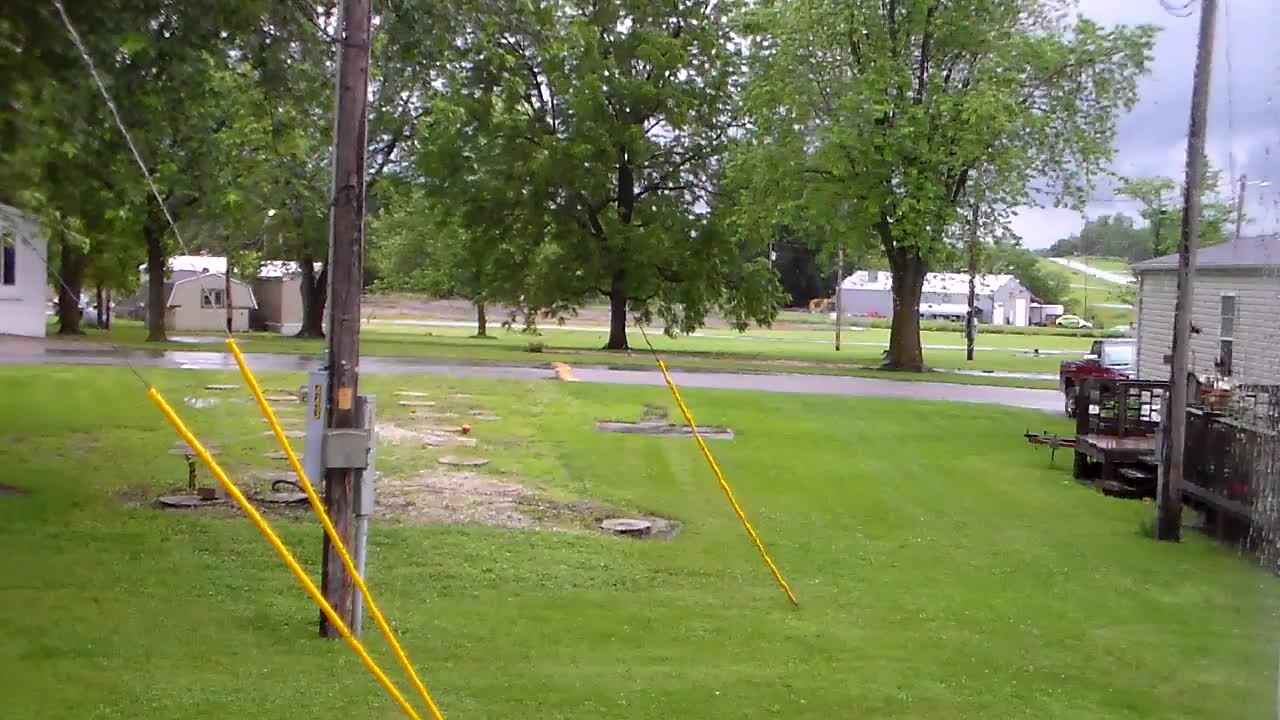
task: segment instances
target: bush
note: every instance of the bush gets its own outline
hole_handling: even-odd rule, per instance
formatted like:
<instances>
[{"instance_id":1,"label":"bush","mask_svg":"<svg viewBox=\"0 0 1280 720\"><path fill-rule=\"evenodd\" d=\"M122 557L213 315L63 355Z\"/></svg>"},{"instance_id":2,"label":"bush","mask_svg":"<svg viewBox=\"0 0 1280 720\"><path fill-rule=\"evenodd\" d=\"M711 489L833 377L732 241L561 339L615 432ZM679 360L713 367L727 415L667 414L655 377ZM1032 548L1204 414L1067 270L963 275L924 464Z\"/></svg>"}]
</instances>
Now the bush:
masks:
<instances>
[{"instance_id":1,"label":"bush","mask_svg":"<svg viewBox=\"0 0 1280 720\"><path fill-rule=\"evenodd\" d=\"M543 353L545 349L545 344L540 341L535 341L533 342L529 342L527 346L527 351L531 353Z\"/></svg>"}]
</instances>

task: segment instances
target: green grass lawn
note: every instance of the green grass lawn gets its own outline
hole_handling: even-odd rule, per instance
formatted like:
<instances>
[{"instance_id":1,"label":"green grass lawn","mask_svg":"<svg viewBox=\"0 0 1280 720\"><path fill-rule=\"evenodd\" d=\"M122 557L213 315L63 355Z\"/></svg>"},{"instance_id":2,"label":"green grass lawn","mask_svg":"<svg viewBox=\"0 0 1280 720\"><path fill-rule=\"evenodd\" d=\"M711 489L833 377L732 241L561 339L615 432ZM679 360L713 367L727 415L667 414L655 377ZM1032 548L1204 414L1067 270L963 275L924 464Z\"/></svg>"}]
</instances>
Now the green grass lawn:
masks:
<instances>
[{"instance_id":1,"label":"green grass lawn","mask_svg":"<svg viewBox=\"0 0 1280 720\"><path fill-rule=\"evenodd\" d=\"M373 376L363 386L380 397L380 424L410 425L409 411L390 402L395 389L426 391L446 410L485 409L503 417L475 430L491 477L526 485L559 500L586 500L678 519L685 529L672 541L634 542L589 533L373 521L370 584L449 718L775 718L1272 718L1275 714L1275 581L1229 551L1192 533L1181 545L1157 544L1139 531L1154 512L1149 504L1111 499L1073 482L1062 457L1054 468L1019 437L1025 429L1067 432L1066 421L1032 412L971 405L689 390L686 397L701 422L733 426L739 439L712 444L740 499L801 600L795 611L772 583L690 440L595 433L595 419L636 419L645 405L671 406L661 388ZM0 634L0 715L15 718L397 718L398 712L342 645L314 639L314 610L246 520L224 513L164 512L120 498L145 499L186 483L183 459L166 453L177 438L124 369L0 367L0 480L30 495L0 495ZM232 373L147 372L238 478L263 465L270 438L242 392L202 411L180 404L206 382L238 382ZM437 450L382 444L378 463L390 484L434 469ZM310 521L276 519L288 540L315 573L320 530ZM299 375L267 375L268 388L296 387ZM371 645L388 670L394 665L380 642Z\"/></svg>"},{"instance_id":2,"label":"green grass lawn","mask_svg":"<svg viewBox=\"0 0 1280 720\"><path fill-rule=\"evenodd\" d=\"M1080 315L1092 321L1097 329L1109 329L1137 321L1134 309L1099 307L1099 304L1132 304L1132 298L1124 295L1122 286L1055 263L1047 259L1041 259L1040 263L1045 272L1063 276L1070 284L1068 297L1065 304L1069 313ZM1116 268L1101 268L1111 270Z\"/></svg>"},{"instance_id":3,"label":"green grass lawn","mask_svg":"<svg viewBox=\"0 0 1280 720\"><path fill-rule=\"evenodd\" d=\"M731 330L708 330L699 335L671 338L651 332L649 337L671 367L686 370L817 373L859 375L896 379L999 384L1052 388L1054 380L966 376L949 373L905 374L879 371L880 355L888 341L888 329L853 329L844 331L842 351L834 351L832 330L754 330L742 335ZM638 330L630 333L631 352L601 352L608 333L548 327L535 336L493 326L490 339L474 339L470 328L413 325L374 320L362 329L362 353L369 356L418 357L474 363L544 365L556 361L579 365L605 365L621 367L653 367L653 361ZM960 332L923 331L922 340L925 344L951 347L925 350L926 362L933 368L984 371L1055 374L1061 361L1087 352L1090 338L1051 335L1027 336L979 333L979 350L973 363L966 361ZM246 352L314 353L323 351L323 342L263 333L245 333L243 347ZM108 337L126 347L156 347L145 342L145 329L137 322L117 322ZM223 351L221 343L194 346L189 343L172 342L162 346L172 349ZM1074 355L1032 354L1034 349L1066 351ZM90 330L85 340L103 340L103 333ZM541 352L530 352L530 344L541 345Z\"/></svg>"},{"instance_id":4,"label":"green grass lawn","mask_svg":"<svg viewBox=\"0 0 1280 720\"><path fill-rule=\"evenodd\" d=\"M1084 264L1095 269L1112 272L1126 273L1130 272L1131 264L1129 260L1118 257L1094 256L1075 256L1067 259Z\"/></svg>"}]
</instances>

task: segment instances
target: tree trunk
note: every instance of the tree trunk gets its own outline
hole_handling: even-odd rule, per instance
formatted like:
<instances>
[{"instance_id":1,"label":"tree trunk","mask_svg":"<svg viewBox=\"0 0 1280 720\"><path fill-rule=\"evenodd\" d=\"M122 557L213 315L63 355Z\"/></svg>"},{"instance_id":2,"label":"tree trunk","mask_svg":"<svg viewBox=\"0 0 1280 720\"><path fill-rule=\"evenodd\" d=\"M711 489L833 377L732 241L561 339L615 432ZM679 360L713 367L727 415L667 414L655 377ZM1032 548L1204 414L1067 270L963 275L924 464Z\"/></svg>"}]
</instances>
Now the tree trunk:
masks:
<instances>
[{"instance_id":1,"label":"tree trunk","mask_svg":"<svg viewBox=\"0 0 1280 720\"><path fill-rule=\"evenodd\" d=\"M112 322L112 313L111 309L112 299L112 291L108 288L105 292L105 304L101 306L103 314L103 319L100 327L104 330L109 330Z\"/></svg>"},{"instance_id":2,"label":"tree trunk","mask_svg":"<svg viewBox=\"0 0 1280 720\"><path fill-rule=\"evenodd\" d=\"M484 302L476 302L475 305L477 313L477 337L487 337L487 324L486 307Z\"/></svg>"},{"instance_id":3,"label":"tree trunk","mask_svg":"<svg viewBox=\"0 0 1280 720\"><path fill-rule=\"evenodd\" d=\"M96 314L97 326L102 329L106 329L106 302L103 285L98 283L95 290L96 300Z\"/></svg>"},{"instance_id":4,"label":"tree trunk","mask_svg":"<svg viewBox=\"0 0 1280 720\"><path fill-rule=\"evenodd\" d=\"M324 338L324 312L327 299L327 282L328 268L326 262L318 276L314 271L314 259L310 253L304 253L300 259L302 304L303 310L302 326L295 337L304 338Z\"/></svg>"},{"instance_id":5,"label":"tree trunk","mask_svg":"<svg viewBox=\"0 0 1280 720\"><path fill-rule=\"evenodd\" d=\"M627 319L627 297L625 287L625 273L617 270L613 275L609 294L610 306L610 331L608 340L603 349L608 350L629 350L629 345L626 331Z\"/></svg>"},{"instance_id":6,"label":"tree trunk","mask_svg":"<svg viewBox=\"0 0 1280 720\"><path fill-rule=\"evenodd\" d=\"M166 274L166 260L163 242L164 232L160 223L154 219L157 208L143 225L143 233L147 249L148 269L148 284L147 315L148 331L147 342L162 342L167 341L165 322L166 308L165 278Z\"/></svg>"},{"instance_id":7,"label":"tree trunk","mask_svg":"<svg viewBox=\"0 0 1280 720\"><path fill-rule=\"evenodd\" d=\"M61 244L60 257L60 271L62 282L58 287L59 300L58 305L59 335L83 335L81 327L82 311L80 304L86 258L83 252L64 237Z\"/></svg>"},{"instance_id":8,"label":"tree trunk","mask_svg":"<svg viewBox=\"0 0 1280 720\"><path fill-rule=\"evenodd\" d=\"M920 334L920 322L919 309L924 278L927 272L927 264L915 247L906 247L889 254L893 289L893 314L889 346L884 367L888 369L916 372L925 371Z\"/></svg>"}]
</instances>

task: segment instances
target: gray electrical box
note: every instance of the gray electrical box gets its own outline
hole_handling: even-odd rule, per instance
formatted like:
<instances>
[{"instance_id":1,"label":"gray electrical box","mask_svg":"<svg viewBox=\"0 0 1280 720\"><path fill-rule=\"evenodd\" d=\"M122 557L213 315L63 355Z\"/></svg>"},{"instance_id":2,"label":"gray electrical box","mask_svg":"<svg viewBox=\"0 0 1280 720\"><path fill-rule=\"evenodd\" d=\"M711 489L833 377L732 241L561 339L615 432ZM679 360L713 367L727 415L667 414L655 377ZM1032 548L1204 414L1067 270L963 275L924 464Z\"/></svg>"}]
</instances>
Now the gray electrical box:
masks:
<instances>
[{"instance_id":1,"label":"gray electrical box","mask_svg":"<svg viewBox=\"0 0 1280 720\"><path fill-rule=\"evenodd\" d=\"M327 370L317 370L309 373L304 395L306 406L306 430L305 447L302 464L309 480L316 488L322 488L324 480L324 435L327 423L328 407L328 397L327 393L328 375Z\"/></svg>"}]
</instances>

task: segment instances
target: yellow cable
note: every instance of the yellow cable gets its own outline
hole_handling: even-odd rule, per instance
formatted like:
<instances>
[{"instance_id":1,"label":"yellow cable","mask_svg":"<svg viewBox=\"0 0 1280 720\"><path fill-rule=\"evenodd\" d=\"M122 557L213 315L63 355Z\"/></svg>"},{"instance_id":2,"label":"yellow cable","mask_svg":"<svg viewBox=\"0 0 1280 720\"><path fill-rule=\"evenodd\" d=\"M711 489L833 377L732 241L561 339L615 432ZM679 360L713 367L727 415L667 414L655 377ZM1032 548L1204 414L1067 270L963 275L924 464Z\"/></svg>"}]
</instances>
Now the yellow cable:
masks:
<instances>
[{"instance_id":1,"label":"yellow cable","mask_svg":"<svg viewBox=\"0 0 1280 720\"><path fill-rule=\"evenodd\" d=\"M414 669L410 661L375 602L364 580L358 572L350 555L326 511L321 499L315 490L264 395L234 339L229 337L225 341L230 349L263 414L299 480L332 545L337 551L348 573L364 599L373 619L392 649L401 667L407 674L435 720L443 720L443 715ZM312 452L318 452L320 448L313 448Z\"/></svg>"},{"instance_id":2,"label":"yellow cable","mask_svg":"<svg viewBox=\"0 0 1280 720\"><path fill-rule=\"evenodd\" d=\"M422 719L377 665L323 596L313 582L265 520L230 479L205 448L189 430L157 390L153 387L148 389L147 395L159 408L175 428L180 436L203 462L272 546L307 593L320 609L330 623L337 628L341 636L358 656L365 667L391 696L408 717L414 720Z\"/></svg>"},{"instance_id":3,"label":"yellow cable","mask_svg":"<svg viewBox=\"0 0 1280 720\"><path fill-rule=\"evenodd\" d=\"M798 607L798 601L791 589L768 554L760 538L746 517L706 443L698 431L690 411L684 403L674 382L661 359L657 359L657 363L666 382L703 455L710 466L721 488L738 518L753 541L761 556L776 581L793 605Z\"/></svg>"}]
</instances>

